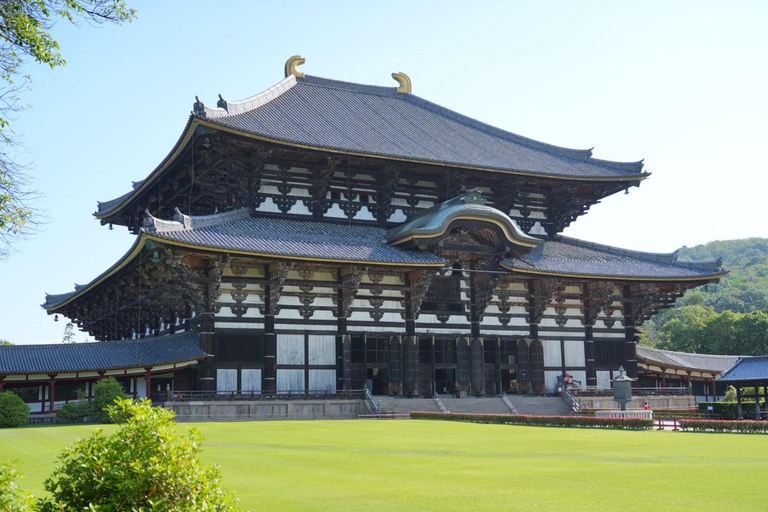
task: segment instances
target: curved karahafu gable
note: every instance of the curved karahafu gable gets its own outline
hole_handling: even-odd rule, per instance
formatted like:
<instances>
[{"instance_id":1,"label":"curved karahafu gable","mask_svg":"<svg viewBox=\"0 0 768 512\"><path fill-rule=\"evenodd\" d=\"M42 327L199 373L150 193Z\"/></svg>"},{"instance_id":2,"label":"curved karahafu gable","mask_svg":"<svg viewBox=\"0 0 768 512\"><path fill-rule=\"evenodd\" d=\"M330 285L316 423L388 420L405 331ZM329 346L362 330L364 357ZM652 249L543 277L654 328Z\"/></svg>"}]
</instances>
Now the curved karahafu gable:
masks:
<instances>
[{"instance_id":1,"label":"curved karahafu gable","mask_svg":"<svg viewBox=\"0 0 768 512\"><path fill-rule=\"evenodd\" d=\"M501 211L486 205L478 190L471 190L463 195L439 204L413 216L406 222L396 227L389 229L387 235L391 245L415 246L437 243L455 228L465 227L477 237L489 245L505 246L509 250L528 251L541 244L542 240L524 234L512 219Z\"/></svg>"}]
</instances>

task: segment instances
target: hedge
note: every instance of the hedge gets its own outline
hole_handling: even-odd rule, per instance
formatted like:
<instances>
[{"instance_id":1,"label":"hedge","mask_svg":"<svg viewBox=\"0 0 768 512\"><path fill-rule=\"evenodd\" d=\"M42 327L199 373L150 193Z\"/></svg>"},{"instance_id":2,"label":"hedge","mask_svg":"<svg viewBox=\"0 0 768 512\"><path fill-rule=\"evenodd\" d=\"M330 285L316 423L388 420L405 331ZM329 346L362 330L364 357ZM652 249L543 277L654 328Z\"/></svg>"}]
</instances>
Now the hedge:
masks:
<instances>
[{"instance_id":1,"label":"hedge","mask_svg":"<svg viewBox=\"0 0 768 512\"><path fill-rule=\"evenodd\" d=\"M593 416L547 416L525 415L489 414L459 413L410 412L411 419L437 420L482 423L539 426L589 428L613 428L635 430L647 430L653 428L653 421L649 419L598 418Z\"/></svg>"},{"instance_id":2,"label":"hedge","mask_svg":"<svg viewBox=\"0 0 768 512\"><path fill-rule=\"evenodd\" d=\"M683 431L706 432L767 433L768 433L768 422L764 421L746 420L737 421L725 420L679 420L680 427Z\"/></svg>"},{"instance_id":3,"label":"hedge","mask_svg":"<svg viewBox=\"0 0 768 512\"><path fill-rule=\"evenodd\" d=\"M724 419L736 420L738 416L737 407L737 402L729 402L721 401L719 402L700 402L698 405L699 411L704 412L709 412L709 407L712 407L712 413ZM754 416L755 412L755 401L743 402L742 403L742 415L745 417ZM761 399L761 410L765 411L765 401Z\"/></svg>"}]
</instances>

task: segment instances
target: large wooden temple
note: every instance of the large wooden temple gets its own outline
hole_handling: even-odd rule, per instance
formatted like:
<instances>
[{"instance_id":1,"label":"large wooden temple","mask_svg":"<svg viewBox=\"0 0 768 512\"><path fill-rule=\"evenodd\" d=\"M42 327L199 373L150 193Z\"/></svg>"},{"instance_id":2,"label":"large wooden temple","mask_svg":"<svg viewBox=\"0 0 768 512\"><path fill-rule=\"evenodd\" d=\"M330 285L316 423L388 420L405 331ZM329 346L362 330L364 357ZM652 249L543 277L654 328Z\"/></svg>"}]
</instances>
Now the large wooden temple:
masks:
<instances>
[{"instance_id":1,"label":"large wooden temple","mask_svg":"<svg viewBox=\"0 0 768 512\"><path fill-rule=\"evenodd\" d=\"M639 185L648 175L641 164L594 159L590 150L567 149L535 141L473 120L412 94L408 76L393 73L397 88L362 85L305 75L298 68L305 60L294 56L286 64L284 81L244 102L219 99L215 107L197 100L182 134L166 158L126 194L99 204L95 216L105 225L124 226L137 236L134 244L118 262L90 282L68 293L46 296L47 313L66 316L97 339L128 343L192 332L206 358L193 351L184 357L202 362L163 372L173 389L234 391L369 390L380 395L429 396L442 392L475 395L552 392L566 370L582 385L610 387L611 373L623 365L630 376L637 376L637 328L658 310L671 306L686 290L723 277L720 262L682 262L675 255L636 252L565 237L560 233L601 199Z\"/></svg>"}]
</instances>

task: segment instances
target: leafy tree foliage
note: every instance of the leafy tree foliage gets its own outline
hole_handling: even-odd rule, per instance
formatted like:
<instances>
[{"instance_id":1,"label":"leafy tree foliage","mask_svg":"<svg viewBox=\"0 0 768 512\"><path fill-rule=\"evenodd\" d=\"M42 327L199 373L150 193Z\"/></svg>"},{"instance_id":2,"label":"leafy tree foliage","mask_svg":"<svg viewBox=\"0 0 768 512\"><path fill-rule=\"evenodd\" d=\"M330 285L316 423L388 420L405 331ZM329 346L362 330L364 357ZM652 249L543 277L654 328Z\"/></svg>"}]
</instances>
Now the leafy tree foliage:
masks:
<instances>
[{"instance_id":1,"label":"leafy tree foliage","mask_svg":"<svg viewBox=\"0 0 768 512\"><path fill-rule=\"evenodd\" d=\"M11 391L6 391L0 394L0 428L7 427L18 427L26 424L29 416L29 407L24 403L23 399Z\"/></svg>"},{"instance_id":2,"label":"leafy tree foliage","mask_svg":"<svg viewBox=\"0 0 768 512\"><path fill-rule=\"evenodd\" d=\"M711 260L722 256L724 266L731 272L718 283L691 291L679 300L675 308L662 312L643 326L641 342L646 345L673 350L701 353L743 355L759 355L768 354L768 239L753 238L743 240L717 241L691 248L681 248L680 259L701 260Z\"/></svg>"},{"instance_id":3,"label":"leafy tree foliage","mask_svg":"<svg viewBox=\"0 0 768 512\"><path fill-rule=\"evenodd\" d=\"M32 510L33 501L31 497L20 490L16 482L19 476L15 469L10 465L0 463L0 511L9 512L26 512Z\"/></svg>"},{"instance_id":4,"label":"leafy tree foliage","mask_svg":"<svg viewBox=\"0 0 768 512\"><path fill-rule=\"evenodd\" d=\"M94 385L93 392L94 395L92 404L93 408L91 413L94 419L101 422L111 422L111 416L108 411L109 407L113 406L117 400L127 398L122 385L115 379L110 377L100 381Z\"/></svg>"},{"instance_id":5,"label":"leafy tree foliage","mask_svg":"<svg viewBox=\"0 0 768 512\"><path fill-rule=\"evenodd\" d=\"M152 407L150 401L119 400L109 410L110 418L121 425L118 431L109 437L99 430L64 451L59 457L59 464L45 484L45 489L51 493L51 498L41 501L40 510L46 512L58 511L95 510L104 512L141 511L188 512L234 510L232 496L220 488L220 469L201 465L197 456L201 448L201 435L193 429L185 435L178 435L175 430L174 413L163 408Z\"/></svg>"},{"instance_id":6,"label":"leafy tree foliage","mask_svg":"<svg viewBox=\"0 0 768 512\"><path fill-rule=\"evenodd\" d=\"M61 54L59 45L49 31L59 19L76 24L80 19L92 24L131 22L136 12L126 6L124 0L1 0L0 5L0 79L4 84L0 89L0 258L8 256L14 241L28 232L36 217L36 212L30 203L36 195L31 189L25 168L16 161L15 154L20 148L20 142L10 125L12 120L24 108L20 101L20 92L27 88L29 77L20 75L23 64L30 59L53 68L67 64Z\"/></svg>"},{"instance_id":7,"label":"leafy tree foliage","mask_svg":"<svg viewBox=\"0 0 768 512\"><path fill-rule=\"evenodd\" d=\"M10 341L2 339L0 339L0 346L5 346L14 345Z\"/></svg>"}]
</instances>

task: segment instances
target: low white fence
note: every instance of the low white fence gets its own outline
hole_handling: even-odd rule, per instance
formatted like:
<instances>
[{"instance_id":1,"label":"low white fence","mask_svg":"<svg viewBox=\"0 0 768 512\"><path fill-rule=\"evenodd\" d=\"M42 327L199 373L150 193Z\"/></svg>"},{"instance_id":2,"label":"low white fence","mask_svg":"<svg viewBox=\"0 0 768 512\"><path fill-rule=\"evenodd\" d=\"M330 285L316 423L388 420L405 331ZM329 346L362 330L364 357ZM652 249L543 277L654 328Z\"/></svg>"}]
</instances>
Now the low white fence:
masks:
<instances>
[{"instance_id":1,"label":"low white fence","mask_svg":"<svg viewBox=\"0 0 768 512\"><path fill-rule=\"evenodd\" d=\"M650 410L629 410L625 411L617 410L599 410L595 412L595 416L603 418L612 418L635 419L653 419L653 412Z\"/></svg>"}]
</instances>

